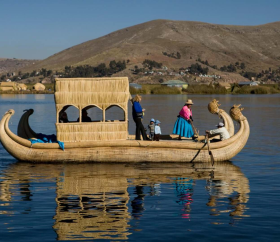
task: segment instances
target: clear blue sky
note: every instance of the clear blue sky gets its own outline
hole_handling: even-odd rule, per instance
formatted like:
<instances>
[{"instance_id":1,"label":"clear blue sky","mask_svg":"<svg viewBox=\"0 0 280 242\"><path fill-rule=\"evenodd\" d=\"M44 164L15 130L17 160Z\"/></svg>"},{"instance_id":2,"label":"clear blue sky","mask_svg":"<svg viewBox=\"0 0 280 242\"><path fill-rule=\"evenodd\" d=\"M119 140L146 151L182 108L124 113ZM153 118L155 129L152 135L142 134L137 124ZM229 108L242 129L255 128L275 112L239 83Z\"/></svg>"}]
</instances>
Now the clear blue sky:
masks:
<instances>
[{"instance_id":1,"label":"clear blue sky","mask_svg":"<svg viewBox=\"0 0 280 242\"><path fill-rule=\"evenodd\" d=\"M276 21L280 21L280 0L97 0L0 0L0 58L10 58L43 59L66 48L79 44L88 40L94 39L116 30L156 19L163 19L193 21L197 21L220 24L237 25L258 25Z\"/></svg>"}]
</instances>

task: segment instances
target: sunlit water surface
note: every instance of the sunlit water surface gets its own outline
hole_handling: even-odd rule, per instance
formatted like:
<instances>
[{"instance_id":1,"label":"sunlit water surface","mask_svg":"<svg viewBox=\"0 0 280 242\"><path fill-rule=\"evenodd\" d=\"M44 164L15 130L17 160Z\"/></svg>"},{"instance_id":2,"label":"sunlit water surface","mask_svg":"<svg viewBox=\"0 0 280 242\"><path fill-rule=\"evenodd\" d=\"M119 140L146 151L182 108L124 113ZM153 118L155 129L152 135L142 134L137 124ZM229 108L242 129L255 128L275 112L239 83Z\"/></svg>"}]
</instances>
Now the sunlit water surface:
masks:
<instances>
[{"instance_id":1,"label":"sunlit water surface","mask_svg":"<svg viewBox=\"0 0 280 242\"><path fill-rule=\"evenodd\" d=\"M247 145L231 162L220 163L213 166L206 164L73 164L36 164L20 163L13 158L0 146L0 241L102 240L173 241L279 241L280 237L279 227L280 219L280 188L279 184L280 176L280 120L280 95L241 95L237 96L201 95L152 95L143 97L142 105L146 110L143 123L147 125L150 117L162 121L162 133L171 133L177 114L187 98L191 98L195 104L193 108L194 123L202 135L205 129L215 128L215 124L219 121L218 117L209 113L206 106L214 97L220 101L222 109L228 111L233 104L241 104L245 108L243 113L248 119L251 131ZM18 121L24 109L33 108L35 113L30 117L30 125L35 131L50 134L55 133L56 112L53 95L0 95L0 114L3 115L8 109L14 109L15 113L10 122L10 129L16 133ZM135 132L134 122L130 122L130 134Z\"/></svg>"}]
</instances>

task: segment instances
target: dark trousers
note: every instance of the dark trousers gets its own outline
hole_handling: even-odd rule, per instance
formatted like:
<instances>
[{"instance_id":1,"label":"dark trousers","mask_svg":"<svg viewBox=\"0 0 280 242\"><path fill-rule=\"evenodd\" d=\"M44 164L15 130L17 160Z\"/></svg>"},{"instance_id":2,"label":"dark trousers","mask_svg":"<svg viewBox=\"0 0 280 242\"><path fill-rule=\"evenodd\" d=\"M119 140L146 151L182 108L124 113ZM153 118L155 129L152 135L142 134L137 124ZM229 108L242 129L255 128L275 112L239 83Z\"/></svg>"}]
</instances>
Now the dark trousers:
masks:
<instances>
[{"instance_id":1,"label":"dark trousers","mask_svg":"<svg viewBox=\"0 0 280 242\"><path fill-rule=\"evenodd\" d=\"M214 139L210 140L210 143L220 142L222 140L220 139Z\"/></svg>"},{"instance_id":2,"label":"dark trousers","mask_svg":"<svg viewBox=\"0 0 280 242\"><path fill-rule=\"evenodd\" d=\"M159 141L160 138L160 134L155 134L154 139L155 141Z\"/></svg>"},{"instance_id":3,"label":"dark trousers","mask_svg":"<svg viewBox=\"0 0 280 242\"><path fill-rule=\"evenodd\" d=\"M140 136L140 132L142 134L143 140L147 140L147 136L143 125L142 122L141 118L135 118L134 121L136 125L136 140L141 140Z\"/></svg>"}]
</instances>

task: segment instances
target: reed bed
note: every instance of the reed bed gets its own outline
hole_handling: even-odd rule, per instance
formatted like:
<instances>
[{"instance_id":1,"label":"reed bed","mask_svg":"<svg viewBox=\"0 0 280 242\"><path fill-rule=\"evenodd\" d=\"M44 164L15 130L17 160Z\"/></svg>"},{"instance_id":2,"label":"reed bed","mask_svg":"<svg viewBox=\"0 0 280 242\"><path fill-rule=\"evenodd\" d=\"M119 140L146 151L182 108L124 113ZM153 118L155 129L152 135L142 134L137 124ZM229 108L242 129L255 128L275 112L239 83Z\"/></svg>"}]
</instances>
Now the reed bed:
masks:
<instances>
[{"instance_id":1,"label":"reed bed","mask_svg":"<svg viewBox=\"0 0 280 242\"><path fill-rule=\"evenodd\" d=\"M183 89L175 87L162 86L161 87L157 87L152 90L151 93L154 94L181 94L182 92L181 90Z\"/></svg>"},{"instance_id":2,"label":"reed bed","mask_svg":"<svg viewBox=\"0 0 280 242\"><path fill-rule=\"evenodd\" d=\"M187 89L183 89L183 92L190 94L226 94L228 93L227 89L218 85L213 86L211 85L201 84L203 85L189 85Z\"/></svg>"},{"instance_id":3,"label":"reed bed","mask_svg":"<svg viewBox=\"0 0 280 242\"><path fill-rule=\"evenodd\" d=\"M270 86L244 86L238 89L234 90L233 94L273 94L280 93L280 90L275 88L276 87Z\"/></svg>"},{"instance_id":4,"label":"reed bed","mask_svg":"<svg viewBox=\"0 0 280 242\"><path fill-rule=\"evenodd\" d=\"M163 86L159 84L144 84L141 89L137 89L133 87L130 87L130 92L132 95L139 94L181 94L181 90L180 88Z\"/></svg>"}]
</instances>

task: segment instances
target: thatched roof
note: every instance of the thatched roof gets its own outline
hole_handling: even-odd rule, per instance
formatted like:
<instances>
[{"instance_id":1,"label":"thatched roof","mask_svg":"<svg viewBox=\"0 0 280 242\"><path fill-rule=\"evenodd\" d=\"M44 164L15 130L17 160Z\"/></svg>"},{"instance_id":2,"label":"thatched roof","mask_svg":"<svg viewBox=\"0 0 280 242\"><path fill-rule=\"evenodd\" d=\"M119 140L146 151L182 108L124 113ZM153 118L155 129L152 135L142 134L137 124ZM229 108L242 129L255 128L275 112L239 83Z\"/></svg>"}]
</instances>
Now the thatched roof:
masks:
<instances>
[{"instance_id":1,"label":"thatched roof","mask_svg":"<svg viewBox=\"0 0 280 242\"><path fill-rule=\"evenodd\" d=\"M41 90L45 90L45 86L44 85L40 83L35 83L37 84L33 85L33 89L37 90L37 91Z\"/></svg>"},{"instance_id":2,"label":"thatched roof","mask_svg":"<svg viewBox=\"0 0 280 242\"><path fill-rule=\"evenodd\" d=\"M21 90L26 90L27 89L27 85L26 85L23 83L19 84L18 85Z\"/></svg>"},{"instance_id":3,"label":"thatched roof","mask_svg":"<svg viewBox=\"0 0 280 242\"><path fill-rule=\"evenodd\" d=\"M18 84L14 82L1 82L1 87L16 87Z\"/></svg>"},{"instance_id":4,"label":"thatched roof","mask_svg":"<svg viewBox=\"0 0 280 242\"><path fill-rule=\"evenodd\" d=\"M73 105L80 109L82 109L89 105L93 105L98 107L103 110L108 108L109 106L116 105L121 107L125 112L127 108L127 104L129 97L129 83L127 77L108 77L106 78L56 78L55 91L55 99L57 110L60 111L64 106L69 105Z\"/></svg>"}]
</instances>

